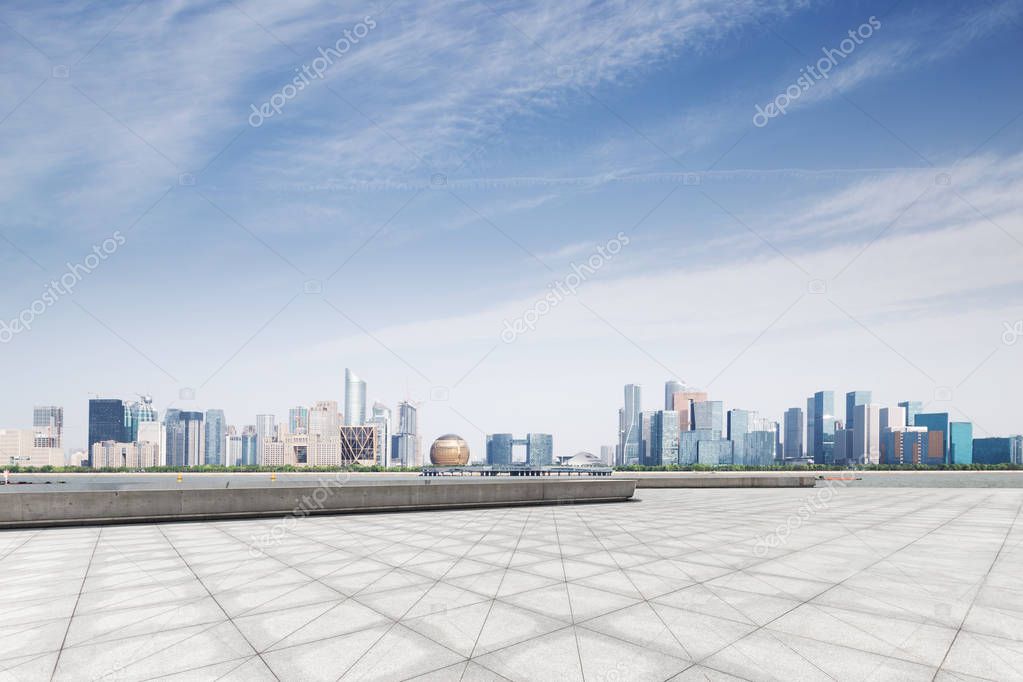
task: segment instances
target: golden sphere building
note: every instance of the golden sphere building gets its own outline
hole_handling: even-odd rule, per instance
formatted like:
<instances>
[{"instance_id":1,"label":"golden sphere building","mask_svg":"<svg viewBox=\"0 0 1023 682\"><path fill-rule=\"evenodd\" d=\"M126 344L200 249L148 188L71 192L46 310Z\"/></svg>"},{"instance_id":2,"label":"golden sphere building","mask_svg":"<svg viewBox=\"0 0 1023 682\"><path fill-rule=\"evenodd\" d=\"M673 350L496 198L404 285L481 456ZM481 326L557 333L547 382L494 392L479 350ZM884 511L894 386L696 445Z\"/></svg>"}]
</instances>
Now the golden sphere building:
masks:
<instances>
[{"instance_id":1,"label":"golden sphere building","mask_svg":"<svg viewBox=\"0 0 1023 682\"><path fill-rule=\"evenodd\" d=\"M436 439L430 449L430 459L432 464L436 466L465 466L469 460L469 447L466 441L456 434L446 434Z\"/></svg>"}]
</instances>

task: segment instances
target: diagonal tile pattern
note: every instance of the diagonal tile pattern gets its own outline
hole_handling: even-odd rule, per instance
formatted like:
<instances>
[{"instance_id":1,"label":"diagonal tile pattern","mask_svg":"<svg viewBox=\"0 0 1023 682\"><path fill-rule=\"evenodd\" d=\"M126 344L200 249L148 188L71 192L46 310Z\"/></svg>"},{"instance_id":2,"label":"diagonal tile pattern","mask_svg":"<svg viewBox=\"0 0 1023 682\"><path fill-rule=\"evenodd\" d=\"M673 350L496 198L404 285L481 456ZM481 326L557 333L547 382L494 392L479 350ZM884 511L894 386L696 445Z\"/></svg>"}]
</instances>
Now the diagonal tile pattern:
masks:
<instances>
[{"instance_id":1,"label":"diagonal tile pattern","mask_svg":"<svg viewBox=\"0 0 1023 682\"><path fill-rule=\"evenodd\" d=\"M569 506L302 518L281 531L281 519L17 531L0 533L0 680L70 679L497 680L1023 679L1023 491L976 489L866 489L839 489L810 514L799 514L814 490L641 490L635 502L615 505ZM774 533L784 540L766 545L761 541Z\"/></svg>"}]
</instances>

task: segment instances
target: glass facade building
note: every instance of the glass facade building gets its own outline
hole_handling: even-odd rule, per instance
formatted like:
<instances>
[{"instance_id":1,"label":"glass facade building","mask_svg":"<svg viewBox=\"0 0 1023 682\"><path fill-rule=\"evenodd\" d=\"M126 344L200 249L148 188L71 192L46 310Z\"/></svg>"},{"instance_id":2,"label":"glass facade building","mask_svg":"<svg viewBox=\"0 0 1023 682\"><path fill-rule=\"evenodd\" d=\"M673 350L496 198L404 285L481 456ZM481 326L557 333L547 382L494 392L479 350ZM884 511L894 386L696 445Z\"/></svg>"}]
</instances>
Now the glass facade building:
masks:
<instances>
[{"instance_id":1,"label":"glass facade building","mask_svg":"<svg viewBox=\"0 0 1023 682\"><path fill-rule=\"evenodd\" d=\"M704 401L693 403L694 429L708 429L716 433L719 439L724 432L724 409L722 401Z\"/></svg>"},{"instance_id":2,"label":"glass facade building","mask_svg":"<svg viewBox=\"0 0 1023 682\"><path fill-rule=\"evenodd\" d=\"M344 424L349 425L363 425L366 420L366 383L346 367L345 374Z\"/></svg>"},{"instance_id":3,"label":"glass facade building","mask_svg":"<svg viewBox=\"0 0 1023 682\"><path fill-rule=\"evenodd\" d=\"M622 464L636 464L640 463L642 437L641 436L642 387L634 384L627 384L624 389L624 409L620 412L619 435L619 446Z\"/></svg>"},{"instance_id":4,"label":"glass facade building","mask_svg":"<svg viewBox=\"0 0 1023 682\"><path fill-rule=\"evenodd\" d=\"M227 426L223 410L217 409L210 409L205 413L204 456L204 462L208 465L228 465L226 448Z\"/></svg>"},{"instance_id":5,"label":"glass facade building","mask_svg":"<svg viewBox=\"0 0 1023 682\"><path fill-rule=\"evenodd\" d=\"M784 419L783 459L793 459L802 458L804 453L803 444L803 437L805 426L805 418L803 410L798 407L792 407L785 412Z\"/></svg>"},{"instance_id":6,"label":"glass facade building","mask_svg":"<svg viewBox=\"0 0 1023 682\"><path fill-rule=\"evenodd\" d=\"M979 464L1023 464L1023 436L1018 435L1007 437L977 438L973 440L973 462Z\"/></svg>"},{"instance_id":7,"label":"glass facade building","mask_svg":"<svg viewBox=\"0 0 1023 682\"><path fill-rule=\"evenodd\" d=\"M903 401L898 403L898 407L905 409L905 424L908 426L915 426L915 418L922 410L923 403L920 401Z\"/></svg>"},{"instance_id":8,"label":"glass facade building","mask_svg":"<svg viewBox=\"0 0 1023 682\"><path fill-rule=\"evenodd\" d=\"M488 465L497 466L506 466L512 464L514 441L512 434L488 434L486 440L486 460Z\"/></svg>"},{"instance_id":9,"label":"glass facade building","mask_svg":"<svg viewBox=\"0 0 1023 682\"><path fill-rule=\"evenodd\" d=\"M529 433L526 438L527 456L527 461L530 466L550 466L553 462L553 438L552 434L535 433Z\"/></svg>"},{"instance_id":10,"label":"glass facade building","mask_svg":"<svg viewBox=\"0 0 1023 682\"><path fill-rule=\"evenodd\" d=\"M102 441L129 442L130 432L128 425L130 416L123 401L119 399L89 399L88 447L87 458L90 467L92 464L92 449L94 444Z\"/></svg>"},{"instance_id":11,"label":"glass facade building","mask_svg":"<svg viewBox=\"0 0 1023 682\"><path fill-rule=\"evenodd\" d=\"M950 464L973 464L973 427L971 422L951 422L949 425L949 455L948 460Z\"/></svg>"},{"instance_id":12,"label":"glass facade building","mask_svg":"<svg viewBox=\"0 0 1023 682\"><path fill-rule=\"evenodd\" d=\"M855 406L869 404L872 400L872 391L850 391L846 395L845 428L852 430L855 428L856 413Z\"/></svg>"},{"instance_id":13,"label":"glass facade building","mask_svg":"<svg viewBox=\"0 0 1023 682\"><path fill-rule=\"evenodd\" d=\"M808 458L812 454L815 464L834 464L835 436L834 391L820 391L815 393L810 402L812 406L812 434L812 438L807 439L812 442L813 451L807 453ZM808 416L808 430L811 424Z\"/></svg>"}]
</instances>

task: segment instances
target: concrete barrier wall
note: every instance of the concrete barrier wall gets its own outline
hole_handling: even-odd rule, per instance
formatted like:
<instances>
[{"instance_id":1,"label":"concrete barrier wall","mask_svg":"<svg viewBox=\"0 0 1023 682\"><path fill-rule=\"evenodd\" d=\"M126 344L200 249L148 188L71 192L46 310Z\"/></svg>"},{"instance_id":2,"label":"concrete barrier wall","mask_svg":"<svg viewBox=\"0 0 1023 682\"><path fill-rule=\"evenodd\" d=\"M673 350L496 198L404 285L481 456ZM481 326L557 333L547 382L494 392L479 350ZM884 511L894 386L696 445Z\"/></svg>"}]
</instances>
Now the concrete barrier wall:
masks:
<instances>
[{"instance_id":1,"label":"concrete barrier wall","mask_svg":"<svg viewBox=\"0 0 1023 682\"><path fill-rule=\"evenodd\" d=\"M628 479L582 479L576 480L522 479L513 481L460 483L451 485L433 481L387 485L363 485L348 483L315 487L283 487L60 492L19 492L0 495L0 528L232 518L439 509L455 508L626 501L634 495L637 481Z\"/></svg>"},{"instance_id":2,"label":"concrete barrier wall","mask_svg":"<svg viewBox=\"0 0 1023 682\"><path fill-rule=\"evenodd\" d=\"M806 475L775 475L765 476L721 475L717 474L689 476L683 475L646 475L636 474L637 488L781 488L814 487L817 480L812 476Z\"/></svg>"}]
</instances>

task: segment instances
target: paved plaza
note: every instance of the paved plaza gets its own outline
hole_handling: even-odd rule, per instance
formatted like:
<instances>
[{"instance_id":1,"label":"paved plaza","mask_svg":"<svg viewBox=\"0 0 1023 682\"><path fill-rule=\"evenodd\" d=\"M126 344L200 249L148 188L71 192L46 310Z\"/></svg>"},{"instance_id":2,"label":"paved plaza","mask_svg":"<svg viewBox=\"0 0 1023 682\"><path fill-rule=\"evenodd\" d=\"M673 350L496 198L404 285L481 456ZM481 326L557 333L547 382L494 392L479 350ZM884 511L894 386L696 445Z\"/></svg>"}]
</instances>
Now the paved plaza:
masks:
<instances>
[{"instance_id":1,"label":"paved plaza","mask_svg":"<svg viewBox=\"0 0 1023 682\"><path fill-rule=\"evenodd\" d=\"M860 488L796 490L639 490L633 503L15 531L0 533L0 680L86 679L380 680L763 680L1006 680L1023 678L1023 490Z\"/></svg>"}]
</instances>

